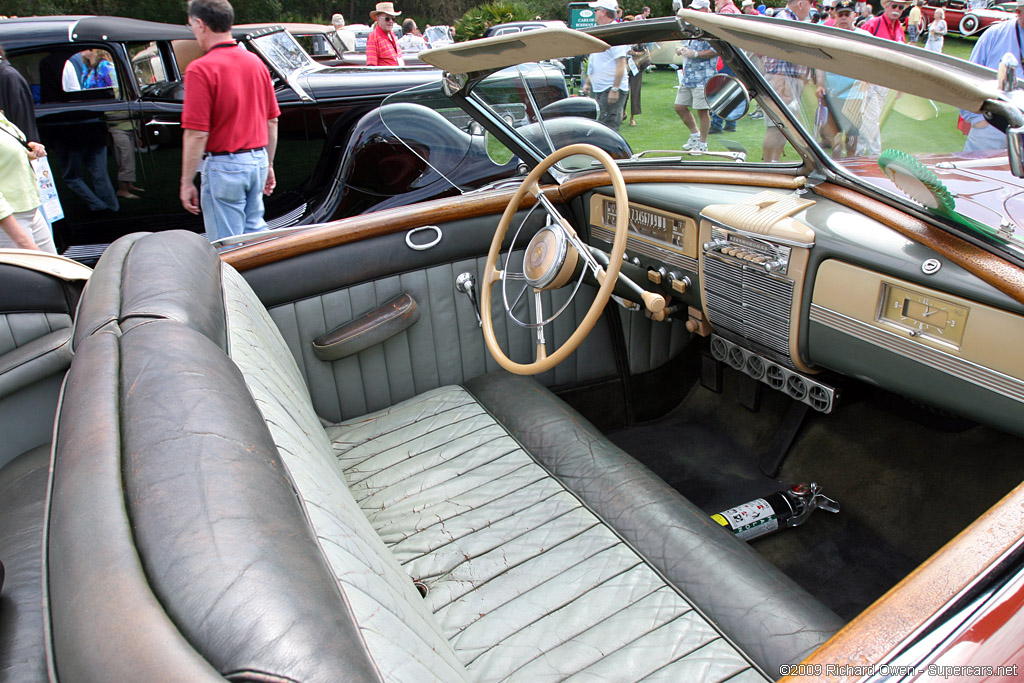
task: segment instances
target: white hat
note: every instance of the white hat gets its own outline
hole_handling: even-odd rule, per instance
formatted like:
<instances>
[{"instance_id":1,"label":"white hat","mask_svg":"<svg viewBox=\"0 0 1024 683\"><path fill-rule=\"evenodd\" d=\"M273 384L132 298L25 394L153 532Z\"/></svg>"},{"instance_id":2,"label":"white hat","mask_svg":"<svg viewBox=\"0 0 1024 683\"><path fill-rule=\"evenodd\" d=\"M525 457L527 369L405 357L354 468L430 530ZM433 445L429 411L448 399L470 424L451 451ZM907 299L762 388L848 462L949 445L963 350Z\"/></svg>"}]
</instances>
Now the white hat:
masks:
<instances>
[{"instance_id":1,"label":"white hat","mask_svg":"<svg viewBox=\"0 0 1024 683\"><path fill-rule=\"evenodd\" d=\"M369 13L371 20L376 20L376 17L381 14L385 14L389 16L396 17L401 15L401 11L395 11L393 2L378 2L374 10Z\"/></svg>"},{"instance_id":2,"label":"white hat","mask_svg":"<svg viewBox=\"0 0 1024 683\"><path fill-rule=\"evenodd\" d=\"M345 23L343 15L339 13L334 13L331 20L333 26L343 26Z\"/></svg>"},{"instance_id":3,"label":"white hat","mask_svg":"<svg viewBox=\"0 0 1024 683\"><path fill-rule=\"evenodd\" d=\"M595 9L602 9L613 13L618 11L619 7L616 0L597 0L589 3L590 8ZM1020 1L1024 2L1024 0Z\"/></svg>"},{"instance_id":4,"label":"white hat","mask_svg":"<svg viewBox=\"0 0 1024 683\"><path fill-rule=\"evenodd\" d=\"M743 0L741 7L746 7L755 5L754 4L754 0Z\"/></svg>"},{"instance_id":5,"label":"white hat","mask_svg":"<svg viewBox=\"0 0 1024 683\"><path fill-rule=\"evenodd\" d=\"M709 0L692 0L689 8L693 10L710 9L710 4Z\"/></svg>"}]
</instances>

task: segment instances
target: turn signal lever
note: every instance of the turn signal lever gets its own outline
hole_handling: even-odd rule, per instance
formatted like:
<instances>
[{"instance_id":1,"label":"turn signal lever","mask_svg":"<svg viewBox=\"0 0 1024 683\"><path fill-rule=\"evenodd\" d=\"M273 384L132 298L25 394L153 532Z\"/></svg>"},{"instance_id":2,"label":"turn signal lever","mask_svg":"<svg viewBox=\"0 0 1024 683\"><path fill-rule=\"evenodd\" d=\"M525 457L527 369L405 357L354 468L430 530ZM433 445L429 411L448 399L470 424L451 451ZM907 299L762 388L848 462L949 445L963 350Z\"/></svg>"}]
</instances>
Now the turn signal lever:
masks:
<instances>
[{"instance_id":1,"label":"turn signal lever","mask_svg":"<svg viewBox=\"0 0 1024 683\"><path fill-rule=\"evenodd\" d=\"M666 298L661 294L649 291L641 287L620 271L618 274L618 281L622 283L628 289L635 294L640 297L648 311L655 315L661 314L664 310L667 304ZM590 250L597 261L606 268L609 266L610 260L607 254L592 246Z\"/></svg>"}]
</instances>

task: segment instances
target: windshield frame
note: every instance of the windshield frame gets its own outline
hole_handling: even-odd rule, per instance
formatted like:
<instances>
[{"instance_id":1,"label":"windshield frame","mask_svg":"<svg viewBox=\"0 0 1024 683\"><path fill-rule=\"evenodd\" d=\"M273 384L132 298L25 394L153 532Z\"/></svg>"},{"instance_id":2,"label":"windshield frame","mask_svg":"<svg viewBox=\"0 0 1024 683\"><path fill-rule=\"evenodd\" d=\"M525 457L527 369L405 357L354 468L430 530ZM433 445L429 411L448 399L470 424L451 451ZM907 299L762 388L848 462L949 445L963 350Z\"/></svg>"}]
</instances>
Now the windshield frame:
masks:
<instances>
[{"instance_id":1,"label":"windshield frame","mask_svg":"<svg viewBox=\"0 0 1024 683\"><path fill-rule=\"evenodd\" d=\"M947 55L928 53L916 48L841 29L761 17L710 14L683 10L678 17L593 27L581 31L611 46L654 40L707 39L779 125L781 131L800 159L788 163L745 161L740 165L748 170L808 177L810 186L828 180L885 202L1023 265L1024 251L1016 238L1011 247L965 227L947 216L937 215L898 190L886 188L857 176L840 164L818 143L814 133L795 117L744 51L755 44L760 53L782 59L797 53L808 58L799 62L813 69L823 67L830 72L892 86L910 74L921 76L912 87L901 86L895 89L971 111L980 111L1024 124L1020 109L999 92L992 70ZM498 68L457 74L445 73L445 94L532 169L545 155L500 118L473 91ZM616 161L623 169L669 165L673 167L736 169L736 162L676 157L647 157ZM582 171L551 169L546 180L559 183Z\"/></svg>"}]
</instances>

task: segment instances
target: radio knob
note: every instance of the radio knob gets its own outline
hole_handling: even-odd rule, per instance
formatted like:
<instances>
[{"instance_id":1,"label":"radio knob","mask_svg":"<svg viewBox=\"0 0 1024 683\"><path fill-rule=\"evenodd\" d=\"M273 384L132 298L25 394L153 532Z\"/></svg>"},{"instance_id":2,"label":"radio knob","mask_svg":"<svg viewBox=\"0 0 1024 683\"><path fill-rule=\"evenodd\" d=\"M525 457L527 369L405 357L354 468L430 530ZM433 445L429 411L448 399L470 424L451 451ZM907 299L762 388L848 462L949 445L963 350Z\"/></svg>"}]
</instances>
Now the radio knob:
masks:
<instances>
[{"instance_id":1,"label":"radio knob","mask_svg":"<svg viewBox=\"0 0 1024 683\"><path fill-rule=\"evenodd\" d=\"M632 258L632 264L635 266L639 267L641 266L641 262L640 258L636 256Z\"/></svg>"},{"instance_id":2,"label":"radio knob","mask_svg":"<svg viewBox=\"0 0 1024 683\"><path fill-rule=\"evenodd\" d=\"M771 273L784 268L784 263L778 260L774 260L763 264L764 269L766 273Z\"/></svg>"}]
</instances>

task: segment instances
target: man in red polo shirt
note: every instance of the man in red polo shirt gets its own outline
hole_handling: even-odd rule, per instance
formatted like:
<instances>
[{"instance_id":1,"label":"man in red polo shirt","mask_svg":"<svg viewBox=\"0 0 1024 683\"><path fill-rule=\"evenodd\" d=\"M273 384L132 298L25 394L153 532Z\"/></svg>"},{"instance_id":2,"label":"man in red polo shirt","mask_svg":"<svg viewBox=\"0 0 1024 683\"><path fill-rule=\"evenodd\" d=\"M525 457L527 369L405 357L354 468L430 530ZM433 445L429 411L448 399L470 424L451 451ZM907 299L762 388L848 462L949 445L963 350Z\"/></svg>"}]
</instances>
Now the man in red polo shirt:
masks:
<instances>
[{"instance_id":1,"label":"man in red polo shirt","mask_svg":"<svg viewBox=\"0 0 1024 683\"><path fill-rule=\"evenodd\" d=\"M904 31L900 21L902 13L907 8L907 3L903 0L890 0L883 3L883 12L862 24L861 28L877 37L899 42L905 42Z\"/></svg>"},{"instance_id":2,"label":"man in red polo shirt","mask_svg":"<svg viewBox=\"0 0 1024 683\"><path fill-rule=\"evenodd\" d=\"M367 38L366 49L366 66L404 66L404 60L393 31L395 19L402 14L396 11L392 2L381 2L376 4L376 9L370 12L370 17L375 23L374 27Z\"/></svg>"},{"instance_id":3,"label":"man in red polo shirt","mask_svg":"<svg viewBox=\"0 0 1024 683\"><path fill-rule=\"evenodd\" d=\"M198 216L201 206L208 239L212 241L226 237L266 229L262 196L271 194L276 183L272 165L277 142L277 124L280 113L268 71L259 58L236 45L230 34L234 16L229 0L190 0L188 7L189 25L205 54L190 64L185 73L185 98L182 116L183 145L180 199L185 209ZM201 171L201 193L197 190L194 180L197 170Z\"/></svg>"}]
</instances>

